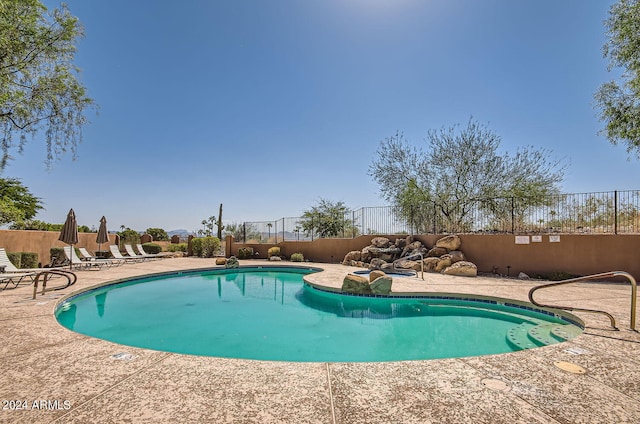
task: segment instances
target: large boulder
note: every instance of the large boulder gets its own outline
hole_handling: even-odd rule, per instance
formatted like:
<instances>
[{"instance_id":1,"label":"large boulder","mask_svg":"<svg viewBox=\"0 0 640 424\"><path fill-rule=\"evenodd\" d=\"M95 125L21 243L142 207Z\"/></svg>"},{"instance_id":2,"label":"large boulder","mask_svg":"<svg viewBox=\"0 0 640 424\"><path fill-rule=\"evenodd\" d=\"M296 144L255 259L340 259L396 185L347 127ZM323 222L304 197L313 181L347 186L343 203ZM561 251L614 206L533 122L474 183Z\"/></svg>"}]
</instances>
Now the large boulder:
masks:
<instances>
[{"instance_id":1,"label":"large boulder","mask_svg":"<svg viewBox=\"0 0 640 424\"><path fill-rule=\"evenodd\" d=\"M387 262L382 259L378 258L374 258L370 261L369 268L370 269L381 269Z\"/></svg>"},{"instance_id":2,"label":"large boulder","mask_svg":"<svg viewBox=\"0 0 640 424\"><path fill-rule=\"evenodd\" d=\"M373 246L365 246L361 251L361 258L360 260L364 262L370 262L373 257L374 257L370 250L374 248Z\"/></svg>"},{"instance_id":3,"label":"large boulder","mask_svg":"<svg viewBox=\"0 0 640 424\"><path fill-rule=\"evenodd\" d=\"M389 294L391 291L392 282L392 278L387 275L384 275L377 278L370 283L370 289L373 294Z\"/></svg>"},{"instance_id":4,"label":"large boulder","mask_svg":"<svg viewBox=\"0 0 640 424\"><path fill-rule=\"evenodd\" d=\"M443 274L449 275L464 276L473 277L477 276L477 269L476 265L470 262L466 261L460 261L453 264L442 271Z\"/></svg>"},{"instance_id":5,"label":"large boulder","mask_svg":"<svg viewBox=\"0 0 640 424\"><path fill-rule=\"evenodd\" d=\"M238 259L234 256L232 256L226 260L225 268L239 268L239 263Z\"/></svg>"},{"instance_id":6,"label":"large boulder","mask_svg":"<svg viewBox=\"0 0 640 424\"><path fill-rule=\"evenodd\" d=\"M405 249L403 248L406 247L407 243L407 239L405 238L399 238L397 239L396 239L394 244L397 248L401 249Z\"/></svg>"},{"instance_id":7,"label":"large boulder","mask_svg":"<svg viewBox=\"0 0 640 424\"><path fill-rule=\"evenodd\" d=\"M425 271L434 272L438 263L440 259L436 257L428 257L423 260L424 269Z\"/></svg>"},{"instance_id":8,"label":"large boulder","mask_svg":"<svg viewBox=\"0 0 640 424\"><path fill-rule=\"evenodd\" d=\"M436 242L435 246L447 249L449 251L456 250L460 249L461 241L458 235L450 235L444 237L440 239Z\"/></svg>"},{"instance_id":9,"label":"large boulder","mask_svg":"<svg viewBox=\"0 0 640 424\"><path fill-rule=\"evenodd\" d=\"M374 280L378 278L386 275L384 271L380 270L372 270L369 274L369 282L373 282Z\"/></svg>"},{"instance_id":10,"label":"large boulder","mask_svg":"<svg viewBox=\"0 0 640 424\"><path fill-rule=\"evenodd\" d=\"M450 256L452 263L454 263L466 260L466 259L462 251L456 250L452 250L454 251L451 251L447 254Z\"/></svg>"},{"instance_id":11,"label":"large boulder","mask_svg":"<svg viewBox=\"0 0 640 424\"><path fill-rule=\"evenodd\" d=\"M360 251L349 251L345 256L343 260L343 264L344 263L350 264L352 260L353 261L360 261L362 256L362 252Z\"/></svg>"},{"instance_id":12,"label":"large boulder","mask_svg":"<svg viewBox=\"0 0 640 424\"><path fill-rule=\"evenodd\" d=\"M407 254L423 247L422 243L419 241L414 241L410 243L407 243L405 247L403 249L401 255L402 257L407 256Z\"/></svg>"},{"instance_id":13,"label":"large boulder","mask_svg":"<svg viewBox=\"0 0 640 424\"><path fill-rule=\"evenodd\" d=\"M342 291L346 293L361 294L371 294L372 292L370 286L369 279L363 276L358 275L354 274L348 274L344 277L342 287Z\"/></svg>"},{"instance_id":14,"label":"large boulder","mask_svg":"<svg viewBox=\"0 0 640 424\"><path fill-rule=\"evenodd\" d=\"M378 248L385 248L389 247L391 243L389 239L385 237L376 237L371 240L371 245Z\"/></svg>"},{"instance_id":15,"label":"large boulder","mask_svg":"<svg viewBox=\"0 0 640 424\"><path fill-rule=\"evenodd\" d=\"M438 258L448 253L448 250L445 248L436 246L428 251L426 256L429 257L438 257Z\"/></svg>"},{"instance_id":16,"label":"large boulder","mask_svg":"<svg viewBox=\"0 0 640 424\"><path fill-rule=\"evenodd\" d=\"M444 256L440 258L436 265L435 270L437 272L441 272L445 269L452 265L452 262L450 258L445 255Z\"/></svg>"}]
</instances>

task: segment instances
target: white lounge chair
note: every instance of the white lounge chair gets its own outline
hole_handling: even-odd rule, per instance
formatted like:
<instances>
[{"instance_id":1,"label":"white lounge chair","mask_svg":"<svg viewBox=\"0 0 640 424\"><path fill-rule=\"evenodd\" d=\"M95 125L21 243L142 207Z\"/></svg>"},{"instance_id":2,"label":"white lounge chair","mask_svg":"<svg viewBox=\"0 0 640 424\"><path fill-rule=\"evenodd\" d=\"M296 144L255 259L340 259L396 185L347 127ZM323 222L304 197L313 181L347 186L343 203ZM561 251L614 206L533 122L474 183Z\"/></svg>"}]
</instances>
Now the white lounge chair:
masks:
<instances>
[{"instance_id":1,"label":"white lounge chair","mask_svg":"<svg viewBox=\"0 0 640 424\"><path fill-rule=\"evenodd\" d=\"M93 270L100 270L104 266L110 267L110 262L101 260L91 261L82 261L77 255L74 248L71 246L64 246L64 252L67 258L71 263L71 267L76 269Z\"/></svg>"},{"instance_id":2,"label":"white lounge chair","mask_svg":"<svg viewBox=\"0 0 640 424\"><path fill-rule=\"evenodd\" d=\"M50 268L17 268L9 259L5 248L0 248L0 284L4 284L4 290L9 284L13 284L16 288L25 278L29 278L31 283L43 276L43 290L46 285L46 281L52 277L59 276L66 278L68 282L67 286L55 288L56 290L67 287L75 283L77 278L73 272L58 267Z\"/></svg>"},{"instance_id":3,"label":"white lounge chair","mask_svg":"<svg viewBox=\"0 0 640 424\"><path fill-rule=\"evenodd\" d=\"M153 257L162 258L172 257L174 255L170 252L163 252L156 254L149 253L145 251L143 245L141 244L136 244L136 248L137 248L139 254Z\"/></svg>"},{"instance_id":4,"label":"white lounge chair","mask_svg":"<svg viewBox=\"0 0 640 424\"><path fill-rule=\"evenodd\" d=\"M125 263L125 261L121 259L100 258L94 257L96 256L91 255L87 249L83 247L79 247L78 250L82 256L81 260L92 262L90 261L97 262L104 262L111 266L117 266L121 265Z\"/></svg>"},{"instance_id":5,"label":"white lounge chair","mask_svg":"<svg viewBox=\"0 0 640 424\"><path fill-rule=\"evenodd\" d=\"M129 244L124 244L124 249L130 257L134 258L139 259L142 261L146 261L148 259L153 259L153 256L141 255L137 254L133 248L134 247Z\"/></svg>"},{"instance_id":6,"label":"white lounge chair","mask_svg":"<svg viewBox=\"0 0 640 424\"><path fill-rule=\"evenodd\" d=\"M144 259L136 257L126 256L122 255L117 245L110 245L110 250L113 257L117 259L124 260L127 262L140 262L144 260Z\"/></svg>"}]
</instances>

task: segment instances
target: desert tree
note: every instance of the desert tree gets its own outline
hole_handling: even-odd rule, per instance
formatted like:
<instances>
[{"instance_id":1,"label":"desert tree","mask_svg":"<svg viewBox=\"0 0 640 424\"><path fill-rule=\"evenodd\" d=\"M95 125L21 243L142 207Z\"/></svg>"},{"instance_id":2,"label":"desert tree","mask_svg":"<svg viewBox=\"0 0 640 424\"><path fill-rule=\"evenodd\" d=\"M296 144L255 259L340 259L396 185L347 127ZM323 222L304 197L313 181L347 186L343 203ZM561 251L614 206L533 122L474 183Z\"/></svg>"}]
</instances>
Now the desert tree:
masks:
<instances>
[{"instance_id":1,"label":"desert tree","mask_svg":"<svg viewBox=\"0 0 640 424\"><path fill-rule=\"evenodd\" d=\"M79 70L74 64L76 46L84 31L78 19L72 15L63 3L60 8L49 11L39 0L9 0L0 2L0 115L1 147L0 170L4 169L14 150L21 153L28 136L34 137L39 133L43 133L46 147L46 163L49 167L54 160L69 150L75 159L77 146L82 140L82 127L87 122L85 111L95 107L94 101L87 96L85 88L78 78Z\"/></svg>"},{"instance_id":2,"label":"desert tree","mask_svg":"<svg viewBox=\"0 0 640 424\"><path fill-rule=\"evenodd\" d=\"M612 144L622 143L626 145L627 151L630 155L634 153L640 159L640 0L621 0L611 6L608 19L604 22L607 33L607 40L603 47L603 56L609 59L608 69L620 68L622 72L618 81L613 80L602 84L594 96L600 119L605 125L602 132Z\"/></svg>"},{"instance_id":3,"label":"desert tree","mask_svg":"<svg viewBox=\"0 0 640 424\"><path fill-rule=\"evenodd\" d=\"M466 127L456 126L427 131L425 148L421 148L408 142L400 132L380 142L368 172L379 185L382 197L396 206L417 232L429 232L433 225L435 232L447 231L460 232L472 230L473 213L480 211L494 220L506 220L514 210L521 215L529 207L539 204L544 197L558 192L558 184L563 180L564 168L562 161L549 159L550 152L528 146L519 148L514 156L500 151L501 138L494 132L471 118ZM503 199L509 199L508 205Z\"/></svg>"}]
</instances>

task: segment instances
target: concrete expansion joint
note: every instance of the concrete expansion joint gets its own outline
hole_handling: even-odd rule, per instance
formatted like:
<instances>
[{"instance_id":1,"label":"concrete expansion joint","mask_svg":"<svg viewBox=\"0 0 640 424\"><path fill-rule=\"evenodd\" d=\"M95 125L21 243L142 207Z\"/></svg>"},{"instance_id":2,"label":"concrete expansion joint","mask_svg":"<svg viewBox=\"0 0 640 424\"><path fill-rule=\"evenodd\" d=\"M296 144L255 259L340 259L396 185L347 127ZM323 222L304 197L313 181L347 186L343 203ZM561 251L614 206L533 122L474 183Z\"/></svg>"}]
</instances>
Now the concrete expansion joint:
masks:
<instances>
[{"instance_id":1,"label":"concrete expansion joint","mask_svg":"<svg viewBox=\"0 0 640 424\"><path fill-rule=\"evenodd\" d=\"M327 381L330 401L330 405L332 421L333 424L336 424L336 419L334 403L334 399L332 391L332 385L330 369L330 363L325 363L327 376Z\"/></svg>"},{"instance_id":2,"label":"concrete expansion joint","mask_svg":"<svg viewBox=\"0 0 640 424\"><path fill-rule=\"evenodd\" d=\"M116 383L110 386L96 395L90 398L78 405L71 408L65 413L59 417L50 422L53 423L63 421L66 417L90 402L101 397L134 377L157 365L162 362L166 359L171 356L171 353L166 353L162 354L162 357L156 360L134 372Z\"/></svg>"}]
</instances>

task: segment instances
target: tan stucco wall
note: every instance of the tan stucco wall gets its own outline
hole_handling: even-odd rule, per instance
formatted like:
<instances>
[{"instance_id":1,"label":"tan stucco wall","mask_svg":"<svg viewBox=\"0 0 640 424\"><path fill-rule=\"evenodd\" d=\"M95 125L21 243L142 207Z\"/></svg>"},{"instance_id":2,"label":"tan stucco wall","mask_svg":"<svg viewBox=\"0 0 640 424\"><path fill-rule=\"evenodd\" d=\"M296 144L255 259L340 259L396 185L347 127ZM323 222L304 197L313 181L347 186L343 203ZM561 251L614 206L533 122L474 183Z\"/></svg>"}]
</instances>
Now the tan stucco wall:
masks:
<instances>
[{"instance_id":1,"label":"tan stucco wall","mask_svg":"<svg viewBox=\"0 0 640 424\"><path fill-rule=\"evenodd\" d=\"M541 235L542 242L532 242L529 235L530 244L516 244L516 235L487 235L461 234L462 245L461 249L467 258L478 266L479 272L491 272L495 269L499 274L516 276L522 271L531 276L560 272L578 275L586 275L611 271L625 271L631 273L635 278L640 280L640 235L559 235L559 242L550 242L549 235ZM341 262L346 253L352 250L359 250L370 244L371 239L380 235L371 235L348 239L320 239L312 241L290 241L278 243L283 254L288 257L293 253L302 253L306 259L318 262ZM227 239L227 256L236 255L240 247L249 246L259 253L259 258L266 258L267 250L274 244L243 244ZM442 235L422 235L413 237L431 248ZM384 235L393 241L405 235Z\"/></svg>"},{"instance_id":2,"label":"tan stucco wall","mask_svg":"<svg viewBox=\"0 0 640 424\"><path fill-rule=\"evenodd\" d=\"M38 254L38 260L43 266L50 263L50 248L55 247L64 247L66 245L58 240L60 232L44 231L1 230L0 231L0 247L4 247L7 252L34 252ZM79 240L78 247L85 247L91 252L98 250L98 245L95 240L98 233L79 233ZM109 234L110 245L116 243L116 234ZM102 250L108 250L108 244L102 244Z\"/></svg>"}]
</instances>

